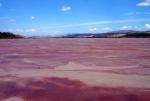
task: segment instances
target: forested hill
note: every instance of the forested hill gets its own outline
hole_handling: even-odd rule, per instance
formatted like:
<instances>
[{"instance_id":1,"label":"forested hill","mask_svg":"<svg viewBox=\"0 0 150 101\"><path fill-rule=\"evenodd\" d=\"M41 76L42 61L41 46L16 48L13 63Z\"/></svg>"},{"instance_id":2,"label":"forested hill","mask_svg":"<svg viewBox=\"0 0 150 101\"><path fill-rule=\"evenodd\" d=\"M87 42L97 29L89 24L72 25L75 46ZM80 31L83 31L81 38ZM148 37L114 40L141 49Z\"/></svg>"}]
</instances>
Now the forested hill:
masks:
<instances>
[{"instance_id":1,"label":"forested hill","mask_svg":"<svg viewBox=\"0 0 150 101\"><path fill-rule=\"evenodd\" d=\"M0 32L0 39L15 39L24 38L24 36L19 35L11 33L12 32Z\"/></svg>"}]
</instances>

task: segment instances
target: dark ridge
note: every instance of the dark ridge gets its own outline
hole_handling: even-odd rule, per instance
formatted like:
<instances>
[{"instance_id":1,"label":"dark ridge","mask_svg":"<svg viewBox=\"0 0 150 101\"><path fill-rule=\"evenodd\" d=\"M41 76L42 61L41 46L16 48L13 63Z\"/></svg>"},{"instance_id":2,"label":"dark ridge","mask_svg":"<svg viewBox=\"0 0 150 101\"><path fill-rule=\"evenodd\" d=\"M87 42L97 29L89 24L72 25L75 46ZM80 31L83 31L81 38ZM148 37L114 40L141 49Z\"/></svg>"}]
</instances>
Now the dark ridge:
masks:
<instances>
[{"instance_id":1,"label":"dark ridge","mask_svg":"<svg viewBox=\"0 0 150 101\"><path fill-rule=\"evenodd\" d=\"M83 33L71 34L64 36L61 37L66 38L150 38L150 31L139 31L125 30L119 30L121 31L116 31L104 33L93 33L95 34L91 33Z\"/></svg>"},{"instance_id":2,"label":"dark ridge","mask_svg":"<svg viewBox=\"0 0 150 101\"><path fill-rule=\"evenodd\" d=\"M29 38L35 39L38 38L150 38L150 31L141 31L125 30L121 30L119 31L115 31L104 33L75 33L62 36L50 37L52 36L40 37L41 36L33 37L26 37ZM9 32L0 32L0 39L16 39L25 38L25 37L20 35Z\"/></svg>"},{"instance_id":3,"label":"dark ridge","mask_svg":"<svg viewBox=\"0 0 150 101\"><path fill-rule=\"evenodd\" d=\"M17 39L24 38L24 36L19 35L9 32L0 32L0 39Z\"/></svg>"},{"instance_id":4,"label":"dark ridge","mask_svg":"<svg viewBox=\"0 0 150 101\"><path fill-rule=\"evenodd\" d=\"M124 36L124 37L129 38L150 38L150 33L142 32L144 33L131 33Z\"/></svg>"}]
</instances>

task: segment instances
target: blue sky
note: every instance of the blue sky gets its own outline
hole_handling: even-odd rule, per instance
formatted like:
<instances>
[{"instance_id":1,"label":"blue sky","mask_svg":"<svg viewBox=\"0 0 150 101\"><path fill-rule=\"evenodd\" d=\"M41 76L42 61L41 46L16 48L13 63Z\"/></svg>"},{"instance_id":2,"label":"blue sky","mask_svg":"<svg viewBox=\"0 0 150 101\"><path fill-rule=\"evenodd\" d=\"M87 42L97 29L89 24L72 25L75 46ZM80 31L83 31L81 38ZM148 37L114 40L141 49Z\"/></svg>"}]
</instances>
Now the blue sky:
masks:
<instances>
[{"instance_id":1,"label":"blue sky","mask_svg":"<svg viewBox=\"0 0 150 101\"><path fill-rule=\"evenodd\" d=\"M92 32L90 33L104 32L118 30L150 30L150 0L0 0L0 31L8 31L17 33L29 36L34 36L53 35L51 36L61 35L69 33L73 33Z\"/></svg>"}]
</instances>

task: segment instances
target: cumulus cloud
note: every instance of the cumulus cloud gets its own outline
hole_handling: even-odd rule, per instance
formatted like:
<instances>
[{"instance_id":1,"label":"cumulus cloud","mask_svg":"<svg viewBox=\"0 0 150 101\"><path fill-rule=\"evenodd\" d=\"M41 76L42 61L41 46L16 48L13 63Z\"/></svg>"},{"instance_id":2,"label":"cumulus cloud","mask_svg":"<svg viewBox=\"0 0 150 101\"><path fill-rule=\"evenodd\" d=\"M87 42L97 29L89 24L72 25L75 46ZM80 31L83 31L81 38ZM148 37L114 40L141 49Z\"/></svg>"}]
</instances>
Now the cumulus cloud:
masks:
<instances>
[{"instance_id":1,"label":"cumulus cloud","mask_svg":"<svg viewBox=\"0 0 150 101\"><path fill-rule=\"evenodd\" d=\"M66 12L64 11L68 11L72 9L71 6L62 6L61 11Z\"/></svg>"},{"instance_id":2,"label":"cumulus cloud","mask_svg":"<svg viewBox=\"0 0 150 101\"><path fill-rule=\"evenodd\" d=\"M145 27L150 29L150 24L145 24Z\"/></svg>"},{"instance_id":3,"label":"cumulus cloud","mask_svg":"<svg viewBox=\"0 0 150 101\"><path fill-rule=\"evenodd\" d=\"M31 16L31 19L34 20L35 18L35 16Z\"/></svg>"},{"instance_id":4,"label":"cumulus cloud","mask_svg":"<svg viewBox=\"0 0 150 101\"><path fill-rule=\"evenodd\" d=\"M132 26L122 26L121 29L123 30L132 28Z\"/></svg>"},{"instance_id":5,"label":"cumulus cloud","mask_svg":"<svg viewBox=\"0 0 150 101\"><path fill-rule=\"evenodd\" d=\"M98 29L96 28L90 28L89 31L96 31Z\"/></svg>"},{"instance_id":6,"label":"cumulus cloud","mask_svg":"<svg viewBox=\"0 0 150 101\"><path fill-rule=\"evenodd\" d=\"M137 6L150 6L150 0L145 0L142 2L137 4Z\"/></svg>"},{"instance_id":7,"label":"cumulus cloud","mask_svg":"<svg viewBox=\"0 0 150 101\"><path fill-rule=\"evenodd\" d=\"M33 28L31 29L26 29L26 32L36 32L37 30Z\"/></svg>"}]
</instances>

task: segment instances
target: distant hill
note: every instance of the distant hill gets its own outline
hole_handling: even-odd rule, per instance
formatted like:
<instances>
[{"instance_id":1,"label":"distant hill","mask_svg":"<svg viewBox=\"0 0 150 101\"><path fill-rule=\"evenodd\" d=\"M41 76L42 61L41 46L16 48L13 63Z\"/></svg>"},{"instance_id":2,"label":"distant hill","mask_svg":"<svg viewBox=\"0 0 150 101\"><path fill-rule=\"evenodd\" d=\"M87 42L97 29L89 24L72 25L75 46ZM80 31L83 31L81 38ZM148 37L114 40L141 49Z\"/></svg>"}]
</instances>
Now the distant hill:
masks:
<instances>
[{"instance_id":1,"label":"distant hill","mask_svg":"<svg viewBox=\"0 0 150 101\"><path fill-rule=\"evenodd\" d=\"M148 32L143 32L131 33L125 35L122 37L131 38L150 38L150 31Z\"/></svg>"},{"instance_id":2,"label":"distant hill","mask_svg":"<svg viewBox=\"0 0 150 101\"><path fill-rule=\"evenodd\" d=\"M25 38L23 36L11 33L12 32L0 32L0 39L14 39Z\"/></svg>"},{"instance_id":3,"label":"distant hill","mask_svg":"<svg viewBox=\"0 0 150 101\"><path fill-rule=\"evenodd\" d=\"M150 31L141 31L125 30L121 30L119 31L115 31L104 33L81 33L67 34L68 35L53 37L56 38L150 38ZM26 37L12 33L10 32L0 32L0 39L15 39L26 38ZM54 38L50 36L42 37L38 36L34 37L34 36L32 37L27 37L28 38L33 38L31 39L36 38L34 39L39 38Z\"/></svg>"},{"instance_id":4,"label":"distant hill","mask_svg":"<svg viewBox=\"0 0 150 101\"><path fill-rule=\"evenodd\" d=\"M150 31L139 31L125 30L119 30L121 31L116 31L104 33L93 33L95 34L91 33L84 33L80 34L80 33L75 34L71 34L64 36L61 37L66 38L150 38Z\"/></svg>"}]
</instances>

